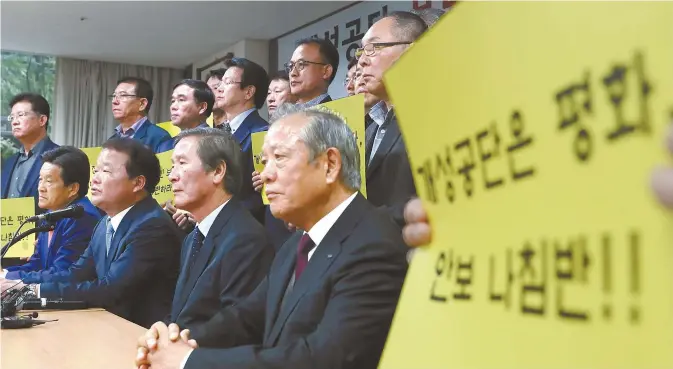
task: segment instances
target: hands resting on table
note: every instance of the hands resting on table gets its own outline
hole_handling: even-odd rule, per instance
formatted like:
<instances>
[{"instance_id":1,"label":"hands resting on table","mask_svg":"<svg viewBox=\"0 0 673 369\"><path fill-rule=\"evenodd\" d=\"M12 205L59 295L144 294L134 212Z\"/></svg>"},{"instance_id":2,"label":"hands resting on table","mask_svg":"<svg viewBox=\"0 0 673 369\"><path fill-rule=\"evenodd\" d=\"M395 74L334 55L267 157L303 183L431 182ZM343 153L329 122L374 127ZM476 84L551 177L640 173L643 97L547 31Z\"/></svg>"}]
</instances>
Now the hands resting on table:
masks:
<instances>
[{"instance_id":1,"label":"hands resting on table","mask_svg":"<svg viewBox=\"0 0 673 369\"><path fill-rule=\"evenodd\" d=\"M135 362L136 367L140 369L149 369L151 364L151 369L179 369L186 356L194 349L198 348L197 342L190 338L190 333L188 329L180 331L178 324L172 323L167 327L163 322L156 322L143 336L139 337L138 342L137 356Z\"/></svg>"}]
</instances>

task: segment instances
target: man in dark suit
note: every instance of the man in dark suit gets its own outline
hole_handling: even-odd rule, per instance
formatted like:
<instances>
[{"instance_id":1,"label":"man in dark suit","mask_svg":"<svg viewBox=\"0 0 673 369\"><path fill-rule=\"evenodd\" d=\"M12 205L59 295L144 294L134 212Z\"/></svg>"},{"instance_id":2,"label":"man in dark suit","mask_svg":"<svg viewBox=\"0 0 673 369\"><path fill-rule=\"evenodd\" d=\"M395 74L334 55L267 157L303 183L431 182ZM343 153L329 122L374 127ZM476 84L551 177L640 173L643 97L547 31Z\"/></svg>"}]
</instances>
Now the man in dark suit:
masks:
<instances>
[{"instance_id":1,"label":"man in dark suit","mask_svg":"<svg viewBox=\"0 0 673 369\"><path fill-rule=\"evenodd\" d=\"M169 311L177 277L180 248L175 224L151 196L160 177L160 166L157 158L149 148L137 141L123 138L112 138L105 143L97 161L91 185L92 203L107 213L96 226L90 244L79 259L66 271L25 279L24 283L29 283L38 297L50 299L81 300L92 306L102 307L121 317L143 326L164 318ZM7 284L3 281L3 291ZM15 288L23 288L22 283Z\"/></svg>"},{"instance_id":2,"label":"man in dark suit","mask_svg":"<svg viewBox=\"0 0 673 369\"><path fill-rule=\"evenodd\" d=\"M263 228L232 195L241 185L240 149L232 136L218 129L208 128L199 128L184 131L176 137L176 145L172 156L173 168L169 176L175 196L175 203L178 208L189 211L197 222L194 231L185 238L182 248L180 273L172 304L171 313L168 321L193 330L205 323L222 308L238 303L252 292L266 275L274 255L274 250L267 242Z\"/></svg>"},{"instance_id":3,"label":"man in dark suit","mask_svg":"<svg viewBox=\"0 0 673 369\"><path fill-rule=\"evenodd\" d=\"M36 240L35 251L28 262L22 265L12 266L7 267L2 276L8 279L23 279L34 273L53 273L68 270L71 265L77 261L89 244L94 229L102 214L86 197L88 192L91 172L88 158L84 152L72 146L62 146L42 154L41 158L44 163L40 171L41 180L38 185L39 199L38 205L49 212L61 210L73 205L80 205L84 210L82 216L75 218L63 218L51 223L55 227L52 231L39 233Z\"/></svg>"},{"instance_id":4,"label":"man in dark suit","mask_svg":"<svg viewBox=\"0 0 673 369\"><path fill-rule=\"evenodd\" d=\"M1 185L1 198L35 197L36 212L43 212L38 206L38 185L39 173L43 163L41 158L42 154L59 146L51 141L47 134L50 115L50 107L45 98L40 95L29 93L23 93L13 97L10 101L11 114L9 118L12 129L12 134L22 145L20 151L6 159L2 164Z\"/></svg>"},{"instance_id":5,"label":"man in dark suit","mask_svg":"<svg viewBox=\"0 0 673 369\"><path fill-rule=\"evenodd\" d=\"M156 369L179 368L191 369L264 368L346 368L361 369L376 368L386 339L406 272L406 247L395 224L365 200L357 191L360 185L358 149L353 134L343 120L331 114L316 111L294 112L283 105L279 110L279 119L272 124L264 144L263 156L266 166L263 175L273 214L306 230L291 237L276 256L269 274L250 296L238 304L220 310L206 325L191 332L195 341L189 341L189 332L183 331L179 340L177 325L171 325L170 331L163 323L156 323L140 340L136 364Z\"/></svg>"},{"instance_id":6,"label":"man in dark suit","mask_svg":"<svg viewBox=\"0 0 673 369\"><path fill-rule=\"evenodd\" d=\"M268 130L268 122L261 118L258 111L264 105L269 82L267 73L261 66L245 58L234 58L225 62L227 69L218 88L216 98L220 107L224 110L227 121L217 127L231 133L240 146L243 154L240 158L241 162L242 173L246 173L241 187L236 196L257 220L262 224L264 217L264 209L260 193L254 192L250 174L254 171L251 138L252 133Z\"/></svg>"},{"instance_id":7,"label":"man in dark suit","mask_svg":"<svg viewBox=\"0 0 673 369\"><path fill-rule=\"evenodd\" d=\"M328 89L335 77L339 63L339 53L335 46L328 40L313 38L306 38L298 41L290 61L284 65L290 77L290 88L291 92L297 99L297 103L300 107L305 108L331 101L332 100L328 93Z\"/></svg>"},{"instance_id":8,"label":"man in dark suit","mask_svg":"<svg viewBox=\"0 0 673 369\"><path fill-rule=\"evenodd\" d=\"M361 69L366 92L381 100L371 108L369 115L374 122L366 129L366 169L368 199L373 205L386 207L392 217L400 226L404 225L403 209L406 202L417 194L404 141L400 131L394 111L383 80L383 75L415 40L422 35L427 28L423 20L415 14L407 12L394 12L374 24L367 32L362 40L362 47L356 51Z\"/></svg>"},{"instance_id":9,"label":"man in dark suit","mask_svg":"<svg viewBox=\"0 0 673 369\"><path fill-rule=\"evenodd\" d=\"M160 150L166 147L165 141L173 141L168 132L152 123L147 117L153 100L153 91L149 82L141 78L135 77L124 77L117 82L117 86L114 92L110 97L112 101L112 112L115 119L120 123L115 129L114 137L132 138L141 142L149 147L154 153L163 152Z\"/></svg>"}]
</instances>

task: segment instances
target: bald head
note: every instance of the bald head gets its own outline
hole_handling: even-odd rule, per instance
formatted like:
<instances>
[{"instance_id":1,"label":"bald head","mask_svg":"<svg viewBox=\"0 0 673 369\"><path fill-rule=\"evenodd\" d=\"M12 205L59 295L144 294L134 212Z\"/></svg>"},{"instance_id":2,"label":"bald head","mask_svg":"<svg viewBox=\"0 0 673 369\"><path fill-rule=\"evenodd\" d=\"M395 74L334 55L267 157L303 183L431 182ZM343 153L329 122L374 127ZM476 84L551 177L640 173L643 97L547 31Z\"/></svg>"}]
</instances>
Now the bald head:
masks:
<instances>
[{"instance_id":1,"label":"bald head","mask_svg":"<svg viewBox=\"0 0 673 369\"><path fill-rule=\"evenodd\" d=\"M419 16L410 12L398 11L390 14L386 17L393 21L392 33L400 40L410 41L414 41L420 37L427 29L427 26L424 20Z\"/></svg>"}]
</instances>

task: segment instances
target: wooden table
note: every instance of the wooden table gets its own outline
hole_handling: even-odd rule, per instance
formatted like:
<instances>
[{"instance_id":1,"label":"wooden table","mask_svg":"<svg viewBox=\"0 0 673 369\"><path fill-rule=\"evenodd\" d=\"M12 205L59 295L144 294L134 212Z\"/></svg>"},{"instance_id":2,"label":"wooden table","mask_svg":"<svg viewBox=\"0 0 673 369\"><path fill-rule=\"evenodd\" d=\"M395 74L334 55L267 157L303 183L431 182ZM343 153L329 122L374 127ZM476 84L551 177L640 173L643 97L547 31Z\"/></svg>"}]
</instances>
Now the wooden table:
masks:
<instances>
[{"instance_id":1,"label":"wooden table","mask_svg":"<svg viewBox=\"0 0 673 369\"><path fill-rule=\"evenodd\" d=\"M26 329L0 330L0 368L5 369L125 369L134 368L137 338L145 332L144 328L101 309L91 309L89 310L57 311L40 312L38 318L43 320L58 319L58 322L52 322Z\"/></svg>"}]
</instances>

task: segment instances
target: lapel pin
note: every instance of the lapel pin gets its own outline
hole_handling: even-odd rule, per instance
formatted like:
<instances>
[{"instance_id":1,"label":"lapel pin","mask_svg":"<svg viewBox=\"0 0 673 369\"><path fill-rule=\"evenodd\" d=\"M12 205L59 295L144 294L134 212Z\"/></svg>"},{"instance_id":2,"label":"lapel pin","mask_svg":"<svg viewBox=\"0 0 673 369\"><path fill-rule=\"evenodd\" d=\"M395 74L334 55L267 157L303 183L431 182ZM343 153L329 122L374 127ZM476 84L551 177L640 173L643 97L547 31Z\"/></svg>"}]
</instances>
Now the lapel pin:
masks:
<instances>
[{"instance_id":1,"label":"lapel pin","mask_svg":"<svg viewBox=\"0 0 673 369\"><path fill-rule=\"evenodd\" d=\"M332 258L333 255L332 254L328 254L327 257L328 258Z\"/></svg>"}]
</instances>

